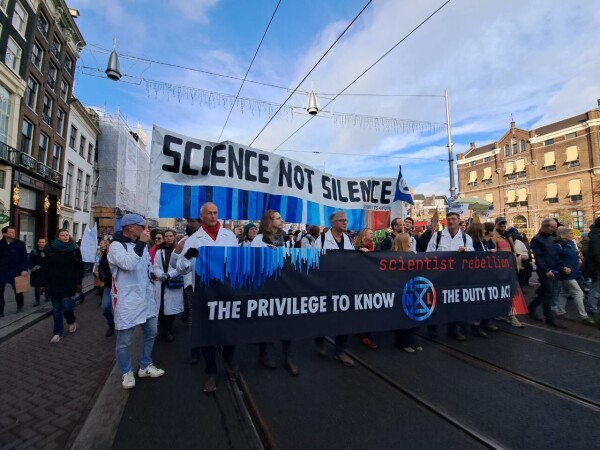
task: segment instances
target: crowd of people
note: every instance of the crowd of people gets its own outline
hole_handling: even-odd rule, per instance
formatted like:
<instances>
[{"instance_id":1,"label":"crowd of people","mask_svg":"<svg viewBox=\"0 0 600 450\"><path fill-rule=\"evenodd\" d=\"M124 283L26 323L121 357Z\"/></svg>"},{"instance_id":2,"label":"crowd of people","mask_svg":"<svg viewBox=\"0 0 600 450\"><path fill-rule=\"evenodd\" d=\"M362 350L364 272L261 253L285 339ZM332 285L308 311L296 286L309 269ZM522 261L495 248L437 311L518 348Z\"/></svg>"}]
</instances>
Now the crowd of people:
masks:
<instances>
[{"instance_id":1,"label":"crowd of people","mask_svg":"<svg viewBox=\"0 0 600 450\"><path fill-rule=\"evenodd\" d=\"M531 240L514 228L508 228L505 217L497 217L493 223L464 222L456 212L447 213L445 227L438 230L435 222L421 232L417 232L410 217L394 219L382 239L376 240L374 230L366 228L354 234L347 229L348 220L344 211L335 211L329 218L329 227L324 230L315 225L307 225L305 231L284 231L284 222L278 211L267 210L257 225L251 222L233 231L221 225L216 204L208 202L201 206L199 218L188 218L185 237L178 236L172 229L148 231L144 217L127 213L121 220L122 229L110 240L100 240L94 274L100 285L101 308L107 324L106 337L115 336L116 357L124 389L135 388L132 351L134 329L140 325L143 337L139 348L137 377L157 378L166 372L155 366L152 359L153 346L158 335L166 342L174 342L176 335L173 325L178 314L184 322L190 319L194 286L193 268L201 246L293 248L308 248L367 252L388 251L413 253L449 251L466 252L510 252L513 256L518 282L522 289L540 283L535 298L527 307L532 320L542 320L537 311L541 304L546 325L557 328L566 328L560 318L567 318L566 303L571 298L581 321L594 325L593 315L597 313L598 277L600 270L600 218L595 221L589 232L576 244L572 229L562 226L555 218L544 219L538 232ZM61 229L54 240L38 239L35 247L28 256L24 244L15 237L15 228L3 227L0 243L0 316L4 315L4 288L9 283L15 291L15 278L30 273L31 284L34 288L35 306L39 305L43 295L53 306L53 329L51 343L56 344L63 338L65 320L70 333L76 332L75 299L81 293L84 265L78 245L70 237L68 230ZM212 345L199 348L190 348L190 364L196 364L202 356L205 362L204 392L211 393L217 389L217 348ZM461 341L466 339L468 332L479 338L489 338L489 333L499 330L492 318L473 322L455 322L447 324L447 336ZM417 328L394 330L396 347L408 353L422 352L423 348L415 338ZM334 336L334 358L346 367L354 367L354 360L347 354L348 335ZM282 335L282 366L292 376L299 375L300 369L292 357L293 342ZM236 380L239 374L234 345L224 345L222 349L222 357L229 379ZM275 369L278 364L272 354L272 343L264 342L258 345L258 363L266 369ZM370 330L364 330L356 336L368 348L376 350L378 346ZM318 355L328 357L324 337L315 337L315 347ZM523 326L514 313L496 318L516 327ZM432 337L438 337L438 326L428 326L427 333ZM17 311L23 308L23 293L16 295ZM535 267L538 282L530 282Z\"/></svg>"}]
</instances>

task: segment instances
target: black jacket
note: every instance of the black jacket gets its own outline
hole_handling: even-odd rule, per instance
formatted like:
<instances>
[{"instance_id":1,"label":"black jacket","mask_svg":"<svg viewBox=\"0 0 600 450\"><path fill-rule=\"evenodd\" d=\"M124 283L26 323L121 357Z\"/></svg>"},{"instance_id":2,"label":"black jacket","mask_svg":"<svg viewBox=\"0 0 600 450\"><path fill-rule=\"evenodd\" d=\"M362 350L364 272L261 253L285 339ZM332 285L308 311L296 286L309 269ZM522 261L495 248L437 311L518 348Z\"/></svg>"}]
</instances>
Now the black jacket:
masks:
<instances>
[{"instance_id":1,"label":"black jacket","mask_svg":"<svg viewBox=\"0 0 600 450\"><path fill-rule=\"evenodd\" d=\"M550 271L551 271L557 276L562 270L558 248L555 244L555 237L552 235L539 232L531 239L530 247L535 256L536 270L540 276Z\"/></svg>"},{"instance_id":2,"label":"black jacket","mask_svg":"<svg viewBox=\"0 0 600 450\"><path fill-rule=\"evenodd\" d=\"M52 247L47 250L42 267L43 288L45 286L47 297L53 299L59 299L76 295L77 289L81 286L84 273L84 267L80 250L76 247L69 251L58 250Z\"/></svg>"}]
</instances>

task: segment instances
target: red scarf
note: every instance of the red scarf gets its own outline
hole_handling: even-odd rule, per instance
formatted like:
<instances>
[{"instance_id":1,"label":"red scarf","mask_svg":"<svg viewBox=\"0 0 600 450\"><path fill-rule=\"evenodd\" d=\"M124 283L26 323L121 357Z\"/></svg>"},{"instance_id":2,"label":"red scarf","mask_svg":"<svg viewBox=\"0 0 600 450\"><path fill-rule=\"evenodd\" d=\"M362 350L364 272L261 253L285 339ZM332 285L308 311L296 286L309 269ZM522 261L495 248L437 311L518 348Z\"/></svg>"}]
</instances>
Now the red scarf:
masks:
<instances>
[{"instance_id":1,"label":"red scarf","mask_svg":"<svg viewBox=\"0 0 600 450\"><path fill-rule=\"evenodd\" d=\"M219 231L221 226L221 225L219 221L215 226L211 227L204 223L201 224L202 229L214 240L212 241L216 241L217 237Z\"/></svg>"}]
</instances>

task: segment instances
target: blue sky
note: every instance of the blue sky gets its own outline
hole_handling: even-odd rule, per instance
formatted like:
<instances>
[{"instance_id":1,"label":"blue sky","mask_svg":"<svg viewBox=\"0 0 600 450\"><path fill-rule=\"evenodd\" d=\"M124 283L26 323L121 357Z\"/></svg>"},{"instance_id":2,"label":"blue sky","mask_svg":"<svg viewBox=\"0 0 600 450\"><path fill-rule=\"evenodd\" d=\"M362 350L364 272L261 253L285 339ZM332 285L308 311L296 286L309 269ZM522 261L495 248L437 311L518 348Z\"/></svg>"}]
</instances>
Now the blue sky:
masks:
<instances>
[{"instance_id":1,"label":"blue sky","mask_svg":"<svg viewBox=\"0 0 600 450\"><path fill-rule=\"evenodd\" d=\"M341 96L326 109L333 112L395 118L445 124L443 90L448 89L455 155L466 150L472 140L480 146L500 138L508 128L512 115L518 127L529 129L593 109L600 94L600 10L587 0L502 0L453 0L347 91L356 94L435 94L439 97L373 97ZM87 43L78 63L75 94L84 104L106 108L110 112L120 110L133 126L139 121L150 137L153 124L201 139L217 141L230 109L168 94L148 87L147 80L204 90L235 96L242 82L140 60L136 57L243 78L278 0L71 0L68 4L82 13L76 21ZM331 115L321 114L280 146L308 117L301 112L307 101L305 94L295 94L288 102L298 113L273 120L254 142L254 147L279 153L340 176L395 177L400 163L407 183L421 194L448 194L448 168L445 132L382 132L366 128L337 126ZM282 0L247 79L293 89L365 4L367 0ZM299 89L337 94L352 80L445 2L441 0L402 1L374 0ZM246 109L235 107L221 138L248 146L271 117L267 112ZM289 95L288 91L246 82L240 96L280 105ZM120 83L107 80L102 75L115 37L124 77ZM327 101L320 95L321 107Z\"/></svg>"}]
</instances>

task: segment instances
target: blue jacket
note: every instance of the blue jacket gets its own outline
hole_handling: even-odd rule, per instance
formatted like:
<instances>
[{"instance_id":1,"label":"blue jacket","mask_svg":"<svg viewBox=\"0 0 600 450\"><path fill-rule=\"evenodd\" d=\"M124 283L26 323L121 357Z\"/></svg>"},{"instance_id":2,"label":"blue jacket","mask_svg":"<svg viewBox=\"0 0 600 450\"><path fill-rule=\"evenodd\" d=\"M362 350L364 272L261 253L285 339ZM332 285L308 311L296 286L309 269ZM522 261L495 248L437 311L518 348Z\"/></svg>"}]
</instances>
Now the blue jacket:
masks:
<instances>
[{"instance_id":1,"label":"blue jacket","mask_svg":"<svg viewBox=\"0 0 600 450\"><path fill-rule=\"evenodd\" d=\"M536 272L537 270L538 275L544 276L544 274L550 271L554 272L555 276L559 274L564 266L561 265L559 252L557 247L555 244L555 239L553 235L540 232L531 239L530 247L535 256Z\"/></svg>"},{"instance_id":2,"label":"blue jacket","mask_svg":"<svg viewBox=\"0 0 600 450\"><path fill-rule=\"evenodd\" d=\"M15 277L20 276L22 271L28 271L28 257L26 247L23 241L16 239L9 244L6 239L2 238L0 241L0 284L13 283Z\"/></svg>"},{"instance_id":3,"label":"blue jacket","mask_svg":"<svg viewBox=\"0 0 600 450\"><path fill-rule=\"evenodd\" d=\"M579 267L580 260L579 257L579 250L574 241L570 240L558 240L555 245L559 253L560 262L562 267L567 267L572 270L570 274L561 273L560 279L565 280L576 280L580 278L581 274Z\"/></svg>"}]
</instances>

